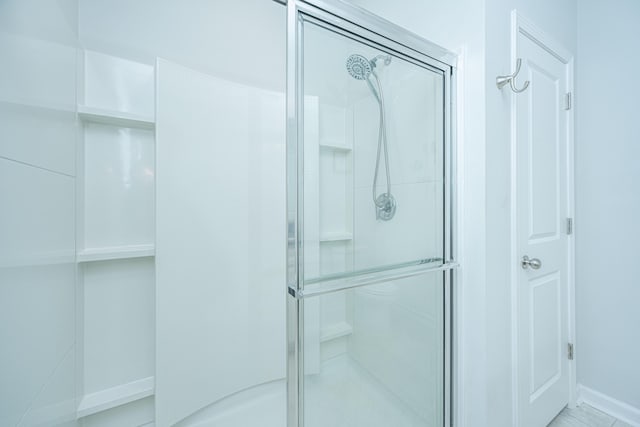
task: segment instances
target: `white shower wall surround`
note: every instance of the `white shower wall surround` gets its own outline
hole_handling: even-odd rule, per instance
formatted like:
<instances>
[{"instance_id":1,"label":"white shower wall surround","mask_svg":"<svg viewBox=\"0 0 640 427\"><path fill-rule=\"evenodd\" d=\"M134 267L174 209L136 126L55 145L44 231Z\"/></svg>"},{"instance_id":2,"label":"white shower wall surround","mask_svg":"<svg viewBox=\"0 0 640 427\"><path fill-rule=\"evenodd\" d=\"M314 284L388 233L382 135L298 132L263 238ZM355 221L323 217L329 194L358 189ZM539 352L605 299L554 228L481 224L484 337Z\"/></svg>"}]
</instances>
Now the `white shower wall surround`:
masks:
<instances>
[{"instance_id":1,"label":"white shower wall surround","mask_svg":"<svg viewBox=\"0 0 640 427\"><path fill-rule=\"evenodd\" d=\"M91 159L88 142L114 148L114 162L107 152L95 157L104 167L85 168L85 195L101 194L107 205L97 212L123 215L112 223L122 228L139 219L138 233L123 232L121 240L134 239L119 249L132 251L139 247L143 256L154 243L136 236L157 217L155 258L102 262L84 265L84 395L78 413L86 418L105 409L119 410L118 400L124 403L154 395L147 403L156 425L193 425L191 417L226 420L237 425L246 415L240 408L250 405L264 384L284 383L284 303L281 290L284 274L282 207L285 192L278 188L284 180L284 95L224 80L159 58L156 64L129 68L131 61L98 55L103 66L103 85L119 80L118 93L125 98L142 90L128 90L123 83L142 83L153 90L146 99L155 101L156 117L146 121L155 123L155 148L159 153L154 163L153 150L145 152L142 132L135 141L132 128L117 128L112 134L104 124L85 126L85 159ZM135 194L137 177L142 180L137 189L157 177L155 208L145 216L142 207L130 204L144 202L145 198ZM116 175L124 199L110 203L107 197L115 190L99 179L87 179L90 170ZM128 109L86 99L84 106L146 118L144 108ZM253 410L260 408L277 417L279 412L259 404ZM227 396L235 396L235 408L230 412ZM92 182L102 184L102 191L89 191ZM85 210L85 230L89 229L90 210ZM109 231L103 235L113 240L121 234ZM278 406L285 408L284 394L278 396ZM134 300L136 288L148 292ZM110 218L94 221L107 227ZM85 52L86 64L96 54ZM97 249L91 245L83 253L94 253ZM153 200L153 187L145 194ZM246 123L253 123L256 129L246 129ZM121 105L133 105L120 97ZM150 75L152 84L140 76ZM260 354L260 363L255 363L255 354ZM146 152L151 162L144 162ZM88 137L101 134L102 139Z\"/></svg>"},{"instance_id":2,"label":"white shower wall surround","mask_svg":"<svg viewBox=\"0 0 640 427\"><path fill-rule=\"evenodd\" d=\"M9 0L0 5L0 78L0 189L4 203L0 213L0 334L3 344L0 372L0 425L90 427L117 426L286 426L285 365L285 186L284 8L271 1L196 2L188 8L176 3L72 0L61 2ZM378 111L366 87L349 81L342 98L330 96L320 84L306 98L305 136L311 168L304 185L308 188L314 249L308 253L308 272L328 274L421 258L441 251L443 236L436 214L442 211L443 174L441 161L442 105L434 95L441 85L397 60L381 76L388 99L390 163L398 209L392 222L377 222L371 198ZM306 301L305 339L308 407L308 426L381 427L397 422L407 426L442 425L442 353L433 349L442 344L442 274L435 274L325 295ZM352 49L312 41L309 48L324 54L309 58L309 81L314 81L313 61L329 58L336 76L316 75L318 81L348 82L344 62ZM232 23L241 20L256 33L245 34ZM418 86L425 97L409 96ZM408 245L406 235L420 236Z\"/></svg>"},{"instance_id":3,"label":"white shower wall surround","mask_svg":"<svg viewBox=\"0 0 640 427\"><path fill-rule=\"evenodd\" d=\"M30 8L23 2L1 2L0 5L0 134L0 343L0 425L40 425L71 420L75 409L75 282L75 154L77 129L76 122L76 29L70 21L52 17L77 11L77 5L42 2L41 15L31 18Z\"/></svg>"},{"instance_id":4,"label":"white shower wall surround","mask_svg":"<svg viewBox=\"0 0 640 427\"><path fill-rule=\"evenodd\" d=\"M158 89L157 122L158 174L157 209L157 346L156 425L173 425L198 411L237 393L250 393L251 388L276 381L282 382L285 376L285 307L282 288L285 264L283 237L285 233L282 208L284 204L284 95L228 81L160 59L157 65Z\"/></svg>"},{"instance_id":5,"label":"white shower wall surround","mask_svg":"<svg viewBox=\"0 0 640 427\"><path fill-rule=\"evenodd\" d=\"M203 412L215 424L224 418L233 425L249 421L235 410L273 395L267 385L282 389L284 374L284 201L284 84L277 63L283 61L284 51L264 37L264 61L270 72L248 71L239 53L234 66L220 69L215 50L225 49L216 33L234 31L231 14L248 21L245 7L204 2L189 9L177 4L73 1L58 3L34 0L28 2L10 1L0 4L0 53L5 60L0 75L0 170L3 207L0 217L0 315L3 346L0 370L0 425L128 426L154 423L158 425L193 425L189 418ZM171 278L162 261L184 268L197 261L207 282L200 288L214 292L209 301L196 294L198 284L182 273L169 285L199 299L187 308L155 291ZM185 242L188 224L195 227L183 259L175 258L159 245L156 259L156 233L161 244L170 233L154 220L173 217L155 206L173 191L191 198L178 205L173 197L166 203L185 217L180 225L175 216L166 223ZM191 24L200 16L210 17L177 44L177 36L164 31L149 39L142 33L166 27L181 12ZM285 11L274 3L255 2L255 28L279 28ZM202 181L189 174L198 165L155 153L165 143L200 161L199 172L211 172L217 160L217 174ZM220 124L187 141L181 127L194 117L170 115L177 109L201 114L197 125ZM164 329L165 319L203 313L185 331ZM188 337L190 332L198 335L190 348L183 346L174 358L163 338ZM171 370L188 382L188 387L171 383ZM163 413L156 415L157 401L170 400ZM156 57L173 58L165 61L165 75L156 64ZM197 179L177 188L180 175ZM212 195L210 212L203 205L203 194ZM202 382L202 374L209 371L216 384ZM158 93L171 96L172 89L180 95L158 102ZM184 122L164 123L165 113ZM212 206L226 205L225 219ZM168 70L180 70L179 80L172 80ZM200 88L211 92L207 99L198 98ZM279 403L271 406L285 408L284 397L276 394ZM285 33L271 30L274 39L282 40ZM170 369L157 374L165 359ZM261 363L247 363L259 353ZM228 395L236 398L230 413ZM226 290L232 295L226 301L221 298ZM248 35L246 41L256 47L256 41ZM165 176L169 185L157 188ZM232 322L231 312L244 322ZM215 302L228 311L214 310ZM212 357L196 361L192 356ZM192 92L196 100L183 97ZM232 83L230 77L247 83Z\"/></svg>"}]
</instances>

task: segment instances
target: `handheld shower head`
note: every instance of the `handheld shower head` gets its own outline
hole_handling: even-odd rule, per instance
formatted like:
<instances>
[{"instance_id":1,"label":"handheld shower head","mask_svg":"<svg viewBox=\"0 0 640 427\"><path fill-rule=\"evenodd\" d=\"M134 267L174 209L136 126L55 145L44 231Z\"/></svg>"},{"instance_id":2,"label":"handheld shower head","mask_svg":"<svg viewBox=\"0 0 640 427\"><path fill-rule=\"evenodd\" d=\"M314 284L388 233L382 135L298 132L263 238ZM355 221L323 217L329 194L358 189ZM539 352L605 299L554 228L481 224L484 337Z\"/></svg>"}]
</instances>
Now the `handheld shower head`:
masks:
<instances>
[{"instance_id":1,"label":"handheld shower head","mask_svg":"<svg viewBox=\"0 0 640 427\"><path fill-rule=\"evenodd\" d=\"M350 75L357 80L366 80L369 76L378 65L378 61L382 60L385 66L387 66L391 63L392 57L389 55L378 55L370 60L359 54L352 54L347 58L346 67Z\"/></svg>"},{"instance_id":2,"label":"handheld shower head","mask_svg":"<svg viewBox=\"0 0 640 427\"><path fill-rule=\"evenodd\" d=\"M394 196L391 193L391 183L389 163L384 100L382 92L382 85L378 74L376 71L377 63L381 60L385 66L390 65L392 58L390 55L378 55L370 60L363 56L358 54L352 54L347 58L346 65L347 71L353 78L365 81L378 103L380 114L380 118L378 136L378 144L375 169L372 188L373 201L375 206L377 219L388 221L394 217L396 210L396 204ZM386 172L387 192L377 195L377 184L382 154L384 155L384 160ZM373 75L373 79L369 78Z\"/></svg>"},{"instance_id":3,"label":"handheld shower head","mask_svg":"<svg viewBox=\"0 0 640 427\"><path fill-rule=\"evenodd\" d=\"M347 70L352 77L358 80L364 80L368 78L372 71L372 63L368 59L361 55L355 54L351 54L347 59L346 66Z\"/></svg>"}]
</instances>

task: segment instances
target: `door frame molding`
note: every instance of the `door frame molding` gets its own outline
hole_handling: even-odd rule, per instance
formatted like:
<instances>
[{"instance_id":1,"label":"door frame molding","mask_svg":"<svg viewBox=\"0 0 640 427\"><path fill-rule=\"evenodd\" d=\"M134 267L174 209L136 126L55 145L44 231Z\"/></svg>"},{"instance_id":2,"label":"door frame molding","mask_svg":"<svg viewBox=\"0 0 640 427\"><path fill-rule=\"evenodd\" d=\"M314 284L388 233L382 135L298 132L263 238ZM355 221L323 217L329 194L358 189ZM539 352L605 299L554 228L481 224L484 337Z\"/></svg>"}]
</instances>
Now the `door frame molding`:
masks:
<instances>
[{"instance_id":1,"label":"door frame molding","mask_svg":"<svg viewBox=\"0 0 640 427\"><path fill-rule=\"evenodd\" d=\"M516 94L511 95L510 139L510 234L511 254L510 258L511 298L512 395L512 402L513 410L512 414L514 427L520 425L519 415L518 330L518 303L519 299L518 278L519 258L517 240L517 156L516 121L517 105ZM574 55L554 39L514 9L511 13L511 69L515 69L517 57L518 39L519 34L528 38L554 56L566 65L569 92L574 93ZM575 339L575 231L568 236L567 303L567 310L568 340L574 344L574 350L576 346ZM567 189L567 216L575 218L574 148L574 120L575 110L573 106L568 112L567 123L567 162L566 167ZM574 359L569 361L569 407L575 407L577 398L576 357L574 352Z\"/></svg>"}]
</instances>

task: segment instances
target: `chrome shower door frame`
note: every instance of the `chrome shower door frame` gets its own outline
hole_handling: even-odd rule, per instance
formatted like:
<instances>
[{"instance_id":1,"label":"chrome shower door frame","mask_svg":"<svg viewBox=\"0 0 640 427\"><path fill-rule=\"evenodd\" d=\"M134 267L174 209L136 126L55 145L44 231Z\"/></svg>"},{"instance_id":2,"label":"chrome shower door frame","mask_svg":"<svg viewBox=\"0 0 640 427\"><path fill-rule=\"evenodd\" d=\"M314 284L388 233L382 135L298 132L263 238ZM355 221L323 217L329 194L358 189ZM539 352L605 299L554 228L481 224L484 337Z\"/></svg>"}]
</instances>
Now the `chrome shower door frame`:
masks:
<instances>
[{"instance_id":1,"label":"chrome shower door frame","mask_svg":"<svg viewBox=\"0 0 640 427\"><path fill-rule=\"evenodd\" d=\"M302 66L303 54L303 22L311 22L332 31L371 45L420 66L441 73L444 79L444 213L444 262L438 267L429 266L400 269L382 278L388 280L441 271L444 277L444 418L444 426L452 426L452 327L453 321L452 304L457 264L453 242L456 221L455 196L455 121L454 109L456 66L456 55L398 26L364 10L339 0L287 0L287 83L286 87L287 135L286 149L287 163L287 366L287 427L303 427L304 422L303 409L303 298L321 294L313 291L306 295L303 288L304 266L303 225L304 188L303 117L304 100ZM373 277L366 277L343 289L382 281Z\"/></svg>"}]
</instances>

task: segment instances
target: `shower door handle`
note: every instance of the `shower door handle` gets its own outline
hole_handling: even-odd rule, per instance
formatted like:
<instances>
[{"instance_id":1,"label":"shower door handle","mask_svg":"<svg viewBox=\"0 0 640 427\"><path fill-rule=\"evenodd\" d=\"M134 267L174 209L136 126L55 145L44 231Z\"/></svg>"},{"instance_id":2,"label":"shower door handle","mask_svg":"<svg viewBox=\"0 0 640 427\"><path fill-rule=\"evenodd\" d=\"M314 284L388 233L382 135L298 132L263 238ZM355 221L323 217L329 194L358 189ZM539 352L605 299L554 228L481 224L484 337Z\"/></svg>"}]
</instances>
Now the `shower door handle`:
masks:
<instances>
[{"instance_id":1,"label":"shower door handle","mask_svg":"<svg viewBox=\"0 0 640 427\"><path fill-rule=\"evenodd\" d=\"M521 261L521 265L523 269L527 269L530 267L535 270L537 270L541 268L542 264L540 260L536 258L534 258L530 259L526 254L522 259Z\"/></svg>"}]
</instances>

